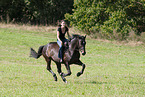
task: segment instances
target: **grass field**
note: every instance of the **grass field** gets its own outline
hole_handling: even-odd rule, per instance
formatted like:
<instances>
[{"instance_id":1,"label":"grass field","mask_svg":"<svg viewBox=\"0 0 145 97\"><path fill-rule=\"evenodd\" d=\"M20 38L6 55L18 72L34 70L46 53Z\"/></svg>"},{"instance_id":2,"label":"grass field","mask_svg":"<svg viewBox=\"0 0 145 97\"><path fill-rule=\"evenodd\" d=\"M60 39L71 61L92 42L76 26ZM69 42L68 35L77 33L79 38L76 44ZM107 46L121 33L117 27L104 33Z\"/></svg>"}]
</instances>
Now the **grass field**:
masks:
<instances>
[{"instance_id":1,"label":"grass field","mask_svg":"<svg viewBox=\"0 0 145 97\"><path fill-rule=\"evenodd\" d=\"M81 56L81 60L86 64L86 68L84 73L81 77L76 77L77 72L81 70L81 67L73 65L71 65L72 75L66 78L68 82L68 84L63 83L60 76L57 72L56 66L52 61L52 67L53 71L57 74L58 78L57 82L54 81L52 76L46 69L46 63L43 57L41 57L38 59L29 58L30 48L31 46L37 51L38 47L52 41L56 41L56 27L48 27L46 28L34 26L33 27L27 26L22 26L6 25L0 24L0 96L3 97L57 97L55 96L62 97L70 96L81 97L95 97L102 96L106 97L110 96L133 97L133 96L137 97L137 96L141 97L145 96L145 44L139 42L125 43L121 43L113 41L103 41L92 39L88 37L87 42L86 49L87 53L85 56ZM65 66L62 66L62 71L66 72Z\"/></svg>"}]
</instances>

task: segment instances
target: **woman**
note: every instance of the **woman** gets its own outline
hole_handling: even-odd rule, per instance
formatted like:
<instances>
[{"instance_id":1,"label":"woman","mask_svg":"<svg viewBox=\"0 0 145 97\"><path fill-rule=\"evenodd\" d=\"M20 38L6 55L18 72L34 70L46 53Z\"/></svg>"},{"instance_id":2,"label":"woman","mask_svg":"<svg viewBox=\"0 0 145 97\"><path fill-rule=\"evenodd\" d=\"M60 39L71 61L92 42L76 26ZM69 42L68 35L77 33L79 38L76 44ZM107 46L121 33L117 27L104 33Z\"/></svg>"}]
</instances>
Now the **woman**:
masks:
<instances>
[{"instance_id":1,"label":"woman","mask_svg":"<svg viewBox=\"0 0 145 97\"><path fill-rule=\"evenodd\" d=\"M66 24L64 20L63 21L62 19L61 24L57 31L57 44L58 44L60 48L59 47L59 52L58 57L60 58L60 62L64 61L63 60L63 47L61 46L63 46L66 41L67 43L67 39L65 37L66 32L69 38L70 36L69 31L67 26L66 28Z\"/></svg>"}]
</instances>

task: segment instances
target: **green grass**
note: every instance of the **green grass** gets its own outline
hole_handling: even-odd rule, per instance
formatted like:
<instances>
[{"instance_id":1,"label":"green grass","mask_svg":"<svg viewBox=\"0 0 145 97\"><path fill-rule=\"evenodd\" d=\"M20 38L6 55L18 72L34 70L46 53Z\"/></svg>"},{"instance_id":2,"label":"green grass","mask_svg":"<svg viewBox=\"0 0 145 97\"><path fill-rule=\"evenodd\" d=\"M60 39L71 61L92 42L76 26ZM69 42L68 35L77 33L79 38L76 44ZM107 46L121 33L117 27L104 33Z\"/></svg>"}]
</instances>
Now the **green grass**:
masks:
<instances>
[{"instance_id":1,"label":"green grass","mask_svg":"<svg viewBox=\"0 0 145 97\"><path fill-rule=\"evenodd\" d=\"M111 42L100 41L89 38L87 38L87 42L86 49L87 53L85 56L81 56L81 60L86 64L86 68L84 73L81 77L76 77L77 72L81 70L81 67L75 65L71 65L72 75L66 78L68 82L68 84L63 83L63 82L57 71L56 65L52 61L52 67L53 71L57 74L58 80L57 82L54 81L52 76L46 69L46 63L43 57L41 57L37 60L29 57L30 47L32 47L37 51L38 47L52 41L56 41L56 34L54 29L50 30L50 32L46 31L40 31L27 30L10 27L0 28L0 96L3 97L46 97L57 96L61 97L70 96L81 97L88 96L92 97L105 96L105 97L112 96L122 96L120 97L129 96L138 96L140 97L145 96L145 44L136 45L122 44ZM62 66L62 71L66 72L65 66Z\"/></svg>"}]
</instances>

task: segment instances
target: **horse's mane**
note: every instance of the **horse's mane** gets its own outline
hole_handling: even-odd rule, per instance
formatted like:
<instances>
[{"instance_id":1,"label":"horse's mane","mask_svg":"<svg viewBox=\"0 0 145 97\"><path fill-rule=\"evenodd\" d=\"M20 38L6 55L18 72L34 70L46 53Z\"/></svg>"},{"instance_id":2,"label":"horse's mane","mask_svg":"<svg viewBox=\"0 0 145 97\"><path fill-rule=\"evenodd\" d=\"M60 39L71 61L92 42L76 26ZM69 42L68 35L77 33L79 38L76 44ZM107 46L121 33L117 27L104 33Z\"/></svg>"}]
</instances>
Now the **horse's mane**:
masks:
<instances>
[{"instance_id":1,"label":"horse's mane","mask_svg":"<svg viewBox=\"0 0 145 97\"><path fill-rule=\"evenodd\" d=\"M72 34L72 37L80 37L80 35L76 34Z\"/></svg>"},{"instance_id":2,"label":"horse's mane","mask_svg":"<svg viewBox=\"0 0 145 97\"><path fill-rule=\"evenodd\" d=\"M72 34L72 35L71 39L76 38L80 38L83 37L77 34Z\"/></svg>"}]
</instances>

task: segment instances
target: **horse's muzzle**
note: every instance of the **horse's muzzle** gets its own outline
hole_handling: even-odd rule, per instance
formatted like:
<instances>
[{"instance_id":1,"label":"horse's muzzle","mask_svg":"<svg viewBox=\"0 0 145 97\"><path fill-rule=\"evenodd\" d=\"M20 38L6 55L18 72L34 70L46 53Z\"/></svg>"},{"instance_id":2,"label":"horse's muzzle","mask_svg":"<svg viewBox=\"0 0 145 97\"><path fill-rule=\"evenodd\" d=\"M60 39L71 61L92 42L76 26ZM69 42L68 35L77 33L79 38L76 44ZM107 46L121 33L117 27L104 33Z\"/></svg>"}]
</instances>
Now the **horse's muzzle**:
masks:
<instances>
[{"instance_id":1,"label":"horse's muzzle","mask_svg":"<svg viewBox=\"0 0 145 97\"><path fill-rule=\"evenodd\" d=\"M82 55L85 55L87 53L84 51L82 51Z\"/></svg>"}]
</instances>

